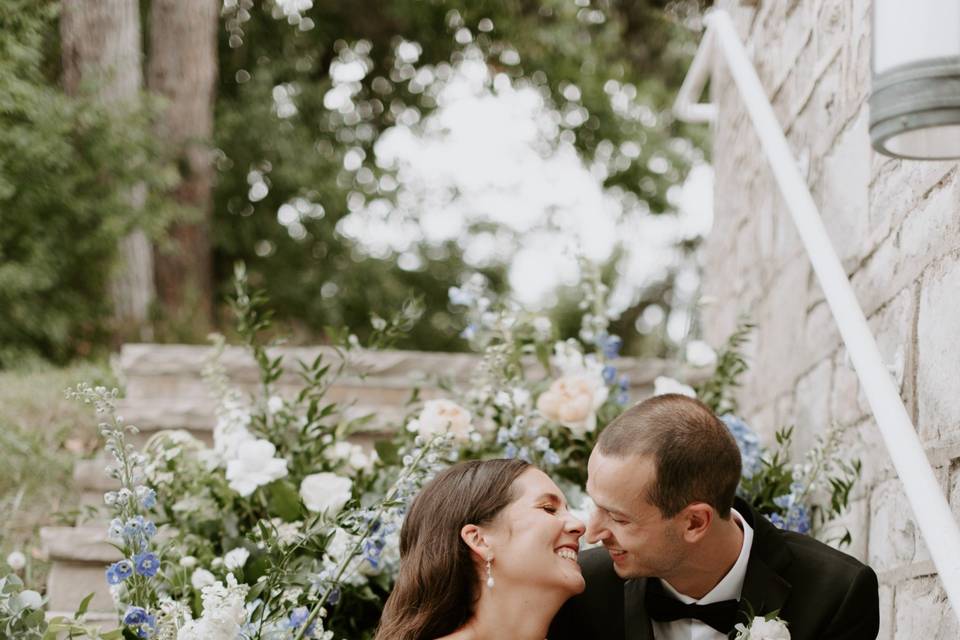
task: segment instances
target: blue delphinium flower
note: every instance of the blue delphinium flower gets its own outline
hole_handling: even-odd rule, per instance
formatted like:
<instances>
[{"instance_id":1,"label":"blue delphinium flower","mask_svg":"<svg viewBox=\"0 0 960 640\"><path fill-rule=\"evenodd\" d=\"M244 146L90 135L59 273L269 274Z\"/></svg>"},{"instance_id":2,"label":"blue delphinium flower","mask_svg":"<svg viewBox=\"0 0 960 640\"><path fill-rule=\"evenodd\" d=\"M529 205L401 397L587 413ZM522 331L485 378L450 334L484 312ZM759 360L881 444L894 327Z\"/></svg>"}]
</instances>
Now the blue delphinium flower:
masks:
<instances>
[{"instance_id":1,"label":"blue delphinium flower","mask_svg":"<svg viewBox=\"0 0 960 640\"><path fill-rule=\"evenodd\" d=\"M720 417L734 437L742 457L742 476L750 477L759 469L761 453L759 439L756 433L740 418L732 414L726 414Z\"/></svg>"},{"instance_id":2,"label":"blue delphinium flower","mask_svg":"<svg viewBox=\"0 0 960 640\"><path fill-rule=\"evenodd\" d=\"M544 453L543 460L545 464L552 466L556 465L560 463L560 458L556 451L549 449Z\"/></svg>"},{"instance_id":3,"label":"blue delphinium flower","mask_svg":"<svg viewBox=\"0 0 960 640\"><path fill-rule=\"evenodd\" d=\"M141 505L145 509L152 509L156 504L157 499L156 492L151 488L144 486L138 486L136 489L136 495Z\"/></svg>"},{"instance_id":4,"label":"blue delphinium flower","mask_svg":"<svg viewBox=\"0 0 960 640\"><path fill-rule=\"evenodd\" d=\"M106 577L108 584L113 585L119 584L131 576L134 571L134 566L129 560L123 559L109 566L106 571Z\"/></svg>"},{"instance_id":5,"label":"blue delphinium flower","mask_svg":"<svg viewBox=\"0 0 960 640\"><path fill-rule=\"evenodd\" d=\"M516 458L518 451L517 447L512 443L508 443L504 450L504 456L507 458Z\"/></svg>"},{"instance_id":6,"label":"blue delphinium flower","mask_svg":"<svg viewBox=\"0 0 960 640\"><path fill-rule=\"evenodd\" d=\"M550 449L550 442L548 438L544 436L538 436L534 442L534 447L537 451L544 452Z\"/></svg>"},{"instance_id":7,"label":"blue delphinium flower","mask_svg":"<svg viewBox=\"0 0 960 640\"><path fill-rule=\"evenodd\" d=\"M138 637L143 638L149 638L153 636L156 630L156 621L155 617L142 607L134 606L129 606L126 611L123 618L123 625L134 628Z\"/></svg>"},{"instance_id":8,"label":"blue delphinium flower","mask_svg":"<svg viewBox=\"0 0 960 640\"><path fill-rule=\"evenodd\" d=\"M605 384L609 385L613 383L616 378L617 369L611 365L605 365L602 371L602 376Z\"/></svg>"},{"instance_id":9,"label":"blue delphinium flower","mask_svg":"<svg viewBox=\"0 0 960 640\"><path fill-rule=\"evenodd\" d=\"M302 626L306 621L308 619L310 610L305 605L294 609L290 614L287 623L290 629L296 629ZM312 637L315 630L315 622L312 622L304 633L304 637ZM330 602L330 598L328 597L328 602Z\"/></svg>"},{"instance_id":10,"label":"blue delphinium flower","mask_svg":"<svg viewBox=\"0 0 960 640\"><path fill-rule=\"evenodd\" d=\"M155 576L160 566L160 560L154 553L148 552L141 552L134 557L134 562L136 570L138 574L149 578Z\"/></svg>"}]
</instances>

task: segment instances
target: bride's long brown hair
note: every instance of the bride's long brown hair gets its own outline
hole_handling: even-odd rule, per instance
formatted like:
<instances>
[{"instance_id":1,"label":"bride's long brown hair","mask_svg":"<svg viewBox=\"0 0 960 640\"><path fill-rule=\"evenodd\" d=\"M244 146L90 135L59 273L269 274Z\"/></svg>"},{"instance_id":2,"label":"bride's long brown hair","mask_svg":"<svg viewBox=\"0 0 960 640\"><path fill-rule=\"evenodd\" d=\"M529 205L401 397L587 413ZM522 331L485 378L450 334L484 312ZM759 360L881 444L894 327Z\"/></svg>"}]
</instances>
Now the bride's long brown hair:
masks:
<instances>
[{"instance_id":1,"label":"bride's long brown hair","mask_svg":"<svg viewBox=\"0 0 960 640\"><path fill-rule=\"evenodd\" d=\"M479 596L480 577L469 548L460 537L460 531L467 524L483 525L489 523L516 498L511 488L517 477L531 466L526 462L512 458L484 461L470 461L459 463L439 473L413 500L400 533L400 570L395 586L386 602L375 640L432 640L452 633L469 620Z\"/></svg>"}]
</instances>

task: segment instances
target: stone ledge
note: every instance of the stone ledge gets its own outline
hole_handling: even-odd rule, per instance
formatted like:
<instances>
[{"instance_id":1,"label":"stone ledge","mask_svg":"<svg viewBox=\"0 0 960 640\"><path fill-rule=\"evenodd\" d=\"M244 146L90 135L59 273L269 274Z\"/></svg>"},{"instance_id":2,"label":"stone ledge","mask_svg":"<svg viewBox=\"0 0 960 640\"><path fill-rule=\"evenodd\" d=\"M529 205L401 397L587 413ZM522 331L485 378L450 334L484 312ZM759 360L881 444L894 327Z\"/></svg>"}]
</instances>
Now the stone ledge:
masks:
<instances>
[{"instance_id":1,"label":"stone ledge","mask_svg":"<svg viewBox=\"0 0 960 640\"><path fill-rule=\"evenodd\" d=\"M116 616L115 607L105 577L105 567L101 565L58 561L52 564L47 582L48 607L50 611L75 611L84 598L92 592L95 594L89 604L88 615L94 614Z\"/></svg>"},{"instance_id":2,"label":"stone ledge","mask_svg":"<svg viewBox=\"0 0 960 640\"><path fill-rule=\"evenodd\" d=\"M101 524L88 524L75 527L43 527L40 531L41 542L44 555L55 563L62 560L78 563L90 563L105 564L114 562L122 558L120 552L113 546L107 542L105 525Z\"/></svg>"},{"instance_id":3,"label":"stone ledge","mask_svg":"<svg viewBox=\"0 0 960 640\"><path fill-rule=\"evenodd\" d=\"M898 567L884 571L878 572L878 580L881 585L894 585L901 582L919 577L937 575L936 567L932 561L923 561Z\"/></svg>"}]
</instances>

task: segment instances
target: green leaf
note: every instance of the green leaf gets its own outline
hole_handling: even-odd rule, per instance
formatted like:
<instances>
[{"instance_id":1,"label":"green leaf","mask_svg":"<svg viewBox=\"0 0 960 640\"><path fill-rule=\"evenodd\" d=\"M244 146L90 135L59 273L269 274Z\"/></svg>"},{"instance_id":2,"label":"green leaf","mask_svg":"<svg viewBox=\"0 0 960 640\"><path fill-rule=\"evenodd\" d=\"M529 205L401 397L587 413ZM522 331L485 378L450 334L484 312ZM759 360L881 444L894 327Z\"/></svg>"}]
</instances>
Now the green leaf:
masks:
<instances>
[{"instance_id":1,"label":"green leaf","mask_svg":"<svg viewBox=\"0 0 960 640\"><path fill-rule=\"evenodd\" d=\"M301 513L300 498L296 488L290 482L279 480L272 483L267 487L268 497L268 508L270 515L279 517L285 521L290 522L298 519Z\"/></svg>"},{"instance_id":2,"label":"green leaf","mask_svg":"<svg viewBox=\"0 0 960 640\"><path fill-rule=\"evenodd\" d=\"M91 592L82 600L76 611L75 616L77 618L79 618L85 614L88 609L89 605L95 594L95 592Z\"/></svg>"},{"instance_id":3,"label":"green leaf","mask_svg":"<svg viewBox=\"0 0 960 640\"><path fill-rule=\"evenodd\" d=\"M398 445L392 441L388 440L377 440L374 445L377 455L384 464L391 466L399 464L400 458Z\"/></svg>"}]
</instances>

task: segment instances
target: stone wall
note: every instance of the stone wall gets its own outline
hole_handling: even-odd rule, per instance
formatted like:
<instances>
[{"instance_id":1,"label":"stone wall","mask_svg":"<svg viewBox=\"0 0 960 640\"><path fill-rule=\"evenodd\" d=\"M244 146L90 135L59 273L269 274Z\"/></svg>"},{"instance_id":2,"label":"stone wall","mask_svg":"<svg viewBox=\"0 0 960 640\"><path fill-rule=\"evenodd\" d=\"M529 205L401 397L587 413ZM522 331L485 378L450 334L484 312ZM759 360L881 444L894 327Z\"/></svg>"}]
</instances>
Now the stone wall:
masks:
<instances>
[{"instance_id":1,"label":"stone wall","mask_svg":"<svg viewBox=\"0 0 960 640\"><path fill-rule=\"evenodd\" d=\"M717 4L731 13L807 181L837 251L953 509L960 516L960 253L960 205L957 162L897 161L873 152L869 143L867 102L870 86L870 0L721 0ZM833 423L842 426L850 456L862 458L865 468L846 521L854 537L852 553L874 566L881 580L881 638L958 638L960 629L934 573L930 559L819 286L728 72L718 63L712 85L712 98L719 106L713 151L716 179L714 229L705 246L704 293L715 301L703 310L706 338L716 344L732 330L741 311L759 324L750 348L752 366L740 395L744 415L769 438L778 426L796 424L796 450L806 450L817 434Z\"/></svg>"}]
</instances>

